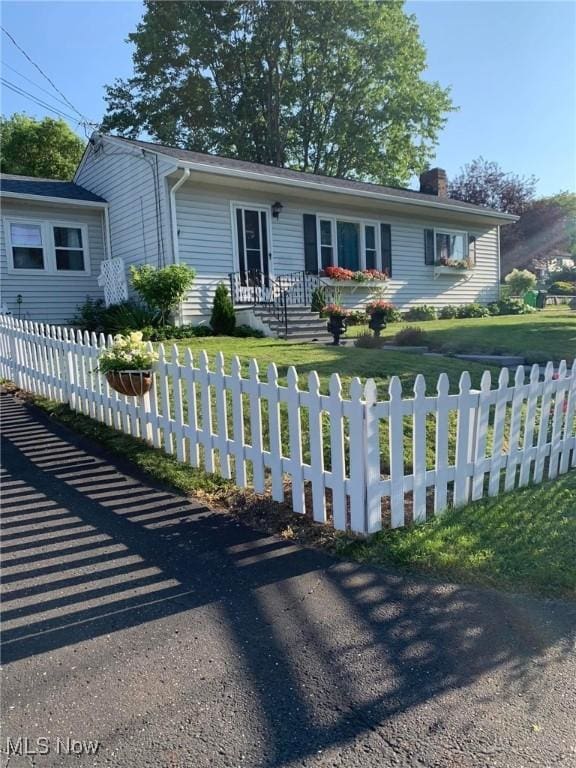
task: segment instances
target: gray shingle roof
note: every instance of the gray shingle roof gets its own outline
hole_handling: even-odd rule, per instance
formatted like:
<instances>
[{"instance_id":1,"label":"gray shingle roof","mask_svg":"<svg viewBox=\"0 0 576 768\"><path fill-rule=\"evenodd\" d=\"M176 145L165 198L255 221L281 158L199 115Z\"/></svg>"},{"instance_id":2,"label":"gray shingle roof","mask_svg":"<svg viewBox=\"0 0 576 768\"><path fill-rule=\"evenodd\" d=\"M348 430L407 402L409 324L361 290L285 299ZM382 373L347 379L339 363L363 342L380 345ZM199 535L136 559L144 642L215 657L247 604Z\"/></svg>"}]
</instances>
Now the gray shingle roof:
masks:
<instances>
[{"instance_id":1,"label":"gray shingle roof","mask_svg":"<svg viewBox=\"0 0 576 768\"><path fill-rule=\"evenodd\" d=\"M484 212L488 215L499 216L503 215L491 209L449 198L440 198L433 195L402 188L384 186L371 183L315 174L287 169L263 164L255 163L177 148L146 141L134 140L115 136L111 138L137 146L145 150L152 151L186 162L201 163L212 166L216 169L229 169L254 173L297 181L308 182L355 191L396 197L400 203L403 199L424 201L442 206L442 204L476 212Z\"/></svg>"},{"instance_id":2,"label":"gray shingle roof","mask_svg":"<svg viewBox=\"0 0 576 768\"><path fill-rule=\"evenodd\" d=\"M0 174L0 192L14 193L44 197L49 197L88 202L106 202L103 198L72 182L50 179L4 174Z\"/></svg>"}]
</instances>

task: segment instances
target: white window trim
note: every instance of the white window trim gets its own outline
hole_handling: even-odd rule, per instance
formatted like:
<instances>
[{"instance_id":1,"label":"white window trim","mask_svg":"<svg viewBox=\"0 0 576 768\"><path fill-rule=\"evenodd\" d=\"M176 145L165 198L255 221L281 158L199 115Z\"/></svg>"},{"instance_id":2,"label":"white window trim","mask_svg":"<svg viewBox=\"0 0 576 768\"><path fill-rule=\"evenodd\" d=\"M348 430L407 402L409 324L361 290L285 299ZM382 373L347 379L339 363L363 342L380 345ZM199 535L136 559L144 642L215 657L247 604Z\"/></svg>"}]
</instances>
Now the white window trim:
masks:
<instances>
[{"instance_id":1,"label":"white window trim","mask_svg":"<svg viewBox=\"0 0 576 768\"><path fill-rule=\"evenodd\" d=\"M464 259L469 259L469 234L467 231L442 228L434 228L434 263L437 264L439 257L437 251L437 234L448 235L462 235L464 238L464 244L465 252Z\"/></svg>"},{"instance_id":2,"label":"white window trim","mask_svg":"<svg viewBox=\"0 0 576 768\"><path fill-rule=\"evenodd\" d=\"M7 271L12 274L19 275L33 275L38 276L53 275L71 277L85 276L91 274L88 234L88 228L86 224L72 221L51 220L16 217L4 217L3 222L6 240L7 260ZM13 246L11 236L11 224L22 224L35 225L41 227L44 269L21 269L14 267L13 252ZM84 264L84 270L57 270L56 265L56 249L54 237L54 227L63 227L80 229L82 233Z\"/></svg>"},{"instance_id":3,"label":"white window trim","mask_svg":"<svg viewBox=\"0 0 576 768\"><path fill-rule=\"evenodd\" d=\"M359 270L366 270L366 243L365 230L366 226L373 226L375 229L376 267L378 271L382 270L381 238L380 237L380 223L385 223L377 220L330 214L323 214L316 212L317 244L317 251L318 269L322 272L321 251L320 221L330 221L331 225L332 243L334 262L333 266L339 266L338 261L337 221L360 224L360 239Z\"/></svg>"}]
</instances>

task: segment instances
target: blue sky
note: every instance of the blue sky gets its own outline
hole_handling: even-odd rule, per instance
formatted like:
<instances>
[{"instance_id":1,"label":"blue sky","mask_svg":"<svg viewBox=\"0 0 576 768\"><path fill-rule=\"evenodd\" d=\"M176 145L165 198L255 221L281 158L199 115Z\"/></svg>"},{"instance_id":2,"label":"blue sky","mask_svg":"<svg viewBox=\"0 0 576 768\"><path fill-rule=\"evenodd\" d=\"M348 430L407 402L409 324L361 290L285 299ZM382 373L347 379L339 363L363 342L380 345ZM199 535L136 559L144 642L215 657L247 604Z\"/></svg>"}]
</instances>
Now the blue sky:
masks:
<instances>
[{"instance_id":1,"label":"blue sky","mask_svg":"<svg viewBox=\"0 0 576 768\"><path fill-rule=\"evenodd\" d=\"M429 57L426 77L452 87L453 100L460 110L451 114L437 148L436 163L452 174L477 155L499 162L506 170L539 177L538 192L544 196L565 189L576 190L576 4L572 2L533 2L409 0L405 8L417 17ZM50 2L6 1L2 3L2 23L81 112L97 122L104 110L103 85L131 73L131 47L125 43L126 35L135 28L143 10L140 2ZM3 77L42 98L51 99L15 73L13 69L50 90L50 86L3 35L2 48ZM2 92L2 114L23 111L38 117L50 113L4 88Z\"/></svg>"}]
</instances>

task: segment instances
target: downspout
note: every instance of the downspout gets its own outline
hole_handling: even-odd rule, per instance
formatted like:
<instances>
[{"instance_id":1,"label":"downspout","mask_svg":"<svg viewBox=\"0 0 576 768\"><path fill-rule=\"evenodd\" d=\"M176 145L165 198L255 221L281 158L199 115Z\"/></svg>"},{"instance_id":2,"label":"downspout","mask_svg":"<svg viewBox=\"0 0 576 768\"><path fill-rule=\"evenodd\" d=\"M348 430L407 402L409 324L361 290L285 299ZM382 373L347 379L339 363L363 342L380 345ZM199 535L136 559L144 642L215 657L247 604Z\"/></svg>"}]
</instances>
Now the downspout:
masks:
<instances>
[{"instance_id":1,"label":"downspout","mask_svg":"<svg viewBox=\"0 0 576 768\"><path fill-rule=\"evenodd\" d=\"M110 229L109 208L107 205L104 209L104 231L106 247L107 255L108 260L112 259L111 236Z\"/></svg>"},{"instance_id":2,"label":"downspout","mask_svg":"<svg viewBox=\"0 0 576 768\"><path fill-rule=\"evenodd\" d=\"M190 169L188 168L183 169L183 174L170 189L170 200L171 222L172 237L173 257L173 263L178 264L180 261L179 254L178 231L177 226L176 203L176 199L175 194L178 190L190 176Z\"/></svg>"},{"instance_id":3,"label":"downspout","mask_svg":"<svg viewBox=\"0 0 576 768\"><path fill-rule=\"evenodd\" d=\"M173 264L180 264L179 252L178 231L176 208L176 192L185 182L190 177L190 168L184 168L182 175L170 189L170 205L171 225L172 237L173 259ZM179 324L183 325L183 308L181 302L179 309Z\"/></svg>"}]
</instances>

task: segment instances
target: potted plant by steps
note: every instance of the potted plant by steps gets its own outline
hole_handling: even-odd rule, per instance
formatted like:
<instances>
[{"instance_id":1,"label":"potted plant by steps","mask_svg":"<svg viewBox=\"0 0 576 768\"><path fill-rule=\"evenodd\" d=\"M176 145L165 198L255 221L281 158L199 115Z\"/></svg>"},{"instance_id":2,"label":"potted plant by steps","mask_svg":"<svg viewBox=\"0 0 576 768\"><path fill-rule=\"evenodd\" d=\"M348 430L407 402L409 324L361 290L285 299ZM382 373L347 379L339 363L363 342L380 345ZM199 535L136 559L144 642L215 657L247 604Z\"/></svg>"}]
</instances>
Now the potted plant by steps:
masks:
<instances>
[{"instance_id":1,"label":"potted plant by steps","mask_svg":"<svg viewBox=\"0 0 576 768\"><path fill-rule=\"evenodd\" d=\"M325 306L323 313L328 316L327 330L334 337L334 345L340 345L340 337L346 333L346 319L348 315L348 311L344 307L339 304L332 303Z\"/></svg>"},{"instance_id":2,"label":"potted plant by steps","mask_svg":"<svg viewBox=\"0 0 576 768\"><path fill-rule=\"evenodd\" d=\"M366 311L369 316L369 327L374 333L374 337L379 337L381 332L386 326L387 322L387 318L393 307L389 302L380 299L369 302L366 306Z\"/></svg>"},{"instance_id":3,"label":"potted plant by steps","mask_svg":"<svg viewBox=\"0 0 576 768\"><path fill-rule=\"evenodd\" d=\"M151 390L153 379L153 373L152 369L157 357L156 353L148 349L147 343L143 341L143 334L139 332L134 332L127 335L116 335L112 346L102 351L99 357L99 369L105 376L110 387L121 394L134 397L143 395Z\"/></svg>"}]
</instances>

